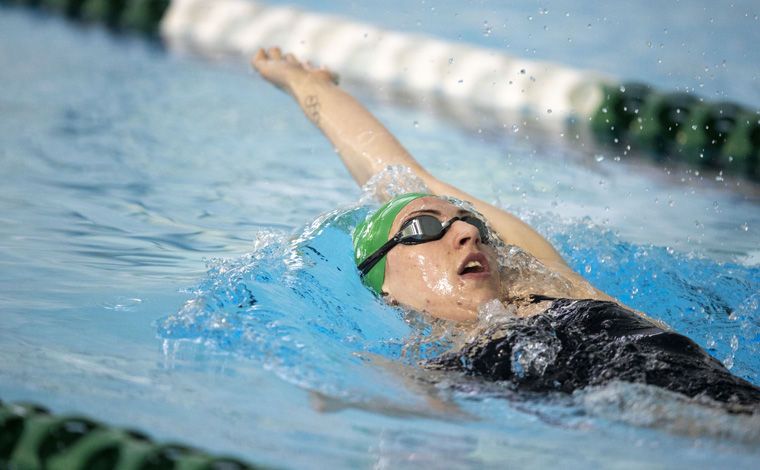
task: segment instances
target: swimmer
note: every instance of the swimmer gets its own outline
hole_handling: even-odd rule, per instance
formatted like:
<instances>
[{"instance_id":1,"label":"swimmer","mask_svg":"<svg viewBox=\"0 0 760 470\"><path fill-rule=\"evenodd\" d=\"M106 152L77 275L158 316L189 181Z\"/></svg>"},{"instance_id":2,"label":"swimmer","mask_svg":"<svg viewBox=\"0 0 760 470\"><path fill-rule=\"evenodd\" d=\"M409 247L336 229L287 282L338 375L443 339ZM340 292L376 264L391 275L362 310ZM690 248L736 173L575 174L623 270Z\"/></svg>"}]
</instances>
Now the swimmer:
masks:
<instances>
[{"instance_id":1,"label":"swimmer","mask_svg":"<svg viewBox=\"0 0 760 470\"><path fill-rule=\"evenodd\" d=\"M407 221L421 215L431 215L444 223L461 214L460 208L440 196L446 196L468 202L488 221L488 225L506 245L519 247L534 257L553 274L565 280L576 297L615 301L611 297L596 289L580 275L572 270L549 242L528 225L514 215L476 198L436 178L424 169L389 131L360 103L337 86L334 75L326 69L300 63L292 54L283 55L277 47L267 51L259 50L252 63L262 77L291 95L305 114L327 137L357 183L362 186L374 175L394 165L403 165L424 181L434 196L400 199L407 204L395 202L383 211L384 219L392 219L391 227L385 227L392 237ZM434 317L463 321L477 319L477 308L483 301L499 297L498 264L494 250L480 237L476 227L463 221L455 221L450 224L439 242L409 245L402 243L388 251L365 276L371 288L386 296L388 301L426 311ZM360 243L360 256L367 257L386 242L387 238L379 243ZM480 259L480 272L474 273L464 269L474 255ZM379 217L375 217L367 227L372 228ZM554 294L546 292L532 292L538 294Z\"/></svg>"},{"instance_id":2,"label":"swimmer","mask_svg":"<svg viewBox=\"0 0 760 470\"><path fill-rule=\"evenodd\" d=\"M456 369L498 380L508 380L533 390L558 390L568 392L590 385L601 385L613 380L648 383L693 397L704 396L727 404L752 405L760 403L760 388L733 375L694 342L651 321L642 313L633 311L595 287L569 266L553 246L529 225L508 212L472 196L430 174L366 108L337 85L337 76L324 67L318 68L276 48L258 50L251 63L263 78L291 95L308 119L326 136L356 182L363 186L372 176L392 166L403 165L424 181L432 194L406 194L395 197L359 225L353 234L355 259L359 274L366 285L389 303L422 312L439 319L473 324L486 303L497 301L524 321L493 326L463 347L426 363L427 368ZM521 336L546 337L556 353L537 370L515 368L513 354ZM507 247L531 268L518 270L504 263L496 247ZM478 165L477 157L468 163Z\"/></svg>"}]
</instances>

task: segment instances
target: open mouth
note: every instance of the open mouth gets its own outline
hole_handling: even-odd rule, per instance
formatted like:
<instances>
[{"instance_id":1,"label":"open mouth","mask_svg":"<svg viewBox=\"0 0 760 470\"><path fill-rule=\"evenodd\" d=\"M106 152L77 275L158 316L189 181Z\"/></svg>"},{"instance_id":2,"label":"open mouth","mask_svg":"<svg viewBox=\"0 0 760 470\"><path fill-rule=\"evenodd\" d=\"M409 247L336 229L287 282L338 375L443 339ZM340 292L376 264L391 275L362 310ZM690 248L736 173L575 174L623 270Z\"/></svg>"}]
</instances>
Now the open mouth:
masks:
<instances>
[{"instance_id":1,"label":"open mouth","mask_svg":"<svg viewBox=\"0 0 760 470\"><path fill-rule=\"evenodd\" d=\"M481 253L474 253L467 256L460 266L458 273L460 276L473 277L481 277L477 275L489 275L489 266L485 256Z\"/></svg>"}]
</instances>

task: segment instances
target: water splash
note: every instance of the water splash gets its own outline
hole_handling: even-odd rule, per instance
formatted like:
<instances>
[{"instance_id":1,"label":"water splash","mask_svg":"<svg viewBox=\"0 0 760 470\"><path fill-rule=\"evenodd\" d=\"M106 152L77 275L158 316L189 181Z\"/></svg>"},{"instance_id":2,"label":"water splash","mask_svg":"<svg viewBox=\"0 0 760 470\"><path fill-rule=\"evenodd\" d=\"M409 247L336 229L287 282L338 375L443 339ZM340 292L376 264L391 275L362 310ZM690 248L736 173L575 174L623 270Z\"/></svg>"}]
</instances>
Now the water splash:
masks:
<instances>
[{"instance_id":1,"label":"water splash","mask_svg":"<svg viewBox=\"0 0 760 470\"><path fill-rule=\"evenodd\" d=\"M760 283L760 266L747 266L735 261L718 261L696 253L679 252L667 247L631 244L622 240L609 229L594 224L587 220L564 222L552 215L534 216L529 220L541 233L550 234L548 238L573 268L582 273L591 283L626 304L670 325L675 330L691 338L728 366L734 374L760 385L757 373L760 368Z\"/></svg>"},{"instance_id":2,"label":"water splash","mask_svg":"<svg viewBox=\"0 0 760 470\"><path fill-rule=\"evenodd\" d=\"M191 292L194 296L176 313L157 320L158 335L173 344L165 351L174 351L179 348L203 348L210 353L245 357L259 362L285 379L308 389L333 396L367 399L377 395L398 393L393 384L371 388L362 387L362 378L373 371L360 365L374 356L397 357L401 354L401 340L410 330L396 310L382 304L361 284L351 254L350 232L367 211L362 208L351 208L326 214L290 236L282 232L264 231L257 236L251 253L234 259L213 260L209 263L207 275Z\"/></svg>"},{"instance_id":3,"label":"water splash","mask_svg":"<svg viewBox=\"0 0 760 470\"><path fill-rule=\"evenodd\" d=\"M464 341L465 334L451 322L434 320L423 312L405 311L383 304L360 283L351 254L350 233L371 209L363 205L329 212L291 234L274 230L261 231L254 240L251 252L237 258L209 261L207 276L189 291L193 296L177 313L158 319L157 326L169 361L188 350L206 354L231 356L258 362L285 380L325 396L356 403L381 401L406 404L424 402L407 380L422 371L387 374L389 370L441 355ZM575 268L590 266L586 274L592 283L693 338L722 361L729 356L734 373L757 383L758 357L760 269L733 263L723 263L665 248L627 244L611 232L585 221L564 222L550 215L540 215L529 221L543 231L553 234L552 241ZM635 394L638 386L623 384L591 391L561 409L550 408L548 419L570 422L563 417L574 413L646 426L668 428L656 419L656 413L612 416L600 402L602 394ZM525 338L510 357L513 372L519 376L539 376L551 365L559 350L555 337ZM487 385L475 385L467 378L425 376L425 381L440 383L435 390L469 390L468 401L478 389L489 390L482 398L500 396L513 400L507 387L495 395ZM497 302L484 306L480 315L481 327L511 321L515 312ZM521 256L505 247L515 261ZM669 415L678 413L678 399ZM539 403L520 407L541 408ZM659 404L670 410L669 401ZM752 434L738 439L755 439ZM634 407L630 399L621 402Z\"/></svg>"},{"instance_id":4,"label":"water splash","mask_svg":"<svg viewBox=\"0 0 760 470\"><path fill-rule=\"evenodd\" d=\"M404 165L392 165L372 176L362 188L362 193L360 204L372 204L383 203L399 195L409 193L424 193L429 194L430 192L425 182Z\"/></svg>"}]
</instances>

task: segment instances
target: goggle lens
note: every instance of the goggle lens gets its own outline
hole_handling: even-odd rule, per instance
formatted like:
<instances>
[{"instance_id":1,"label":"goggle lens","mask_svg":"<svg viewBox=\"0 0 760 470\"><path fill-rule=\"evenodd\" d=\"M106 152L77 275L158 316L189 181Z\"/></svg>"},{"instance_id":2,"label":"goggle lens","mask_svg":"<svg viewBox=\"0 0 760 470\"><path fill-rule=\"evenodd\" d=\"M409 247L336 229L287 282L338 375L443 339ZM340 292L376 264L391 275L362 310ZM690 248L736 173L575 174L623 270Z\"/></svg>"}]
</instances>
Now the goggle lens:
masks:
<instances>
[{"instance_id":1,"label":"goggle lens","mask_svg":"<svg viewBox=\"0 0 760 470\"><path fill-rule=\"evenodd\" d=\"M442 222L435 217L430 215L423 215L407 220L402 226L400 230L394 238L400 243L409 245L428 242L437 240L443 237L448 228L456 221L460 220L477 228L482 242L487 242L487 231L484 224L479 218L471 216L461 217L463 218L456 217L446 222Z\"/></svg>"}]
</instances>

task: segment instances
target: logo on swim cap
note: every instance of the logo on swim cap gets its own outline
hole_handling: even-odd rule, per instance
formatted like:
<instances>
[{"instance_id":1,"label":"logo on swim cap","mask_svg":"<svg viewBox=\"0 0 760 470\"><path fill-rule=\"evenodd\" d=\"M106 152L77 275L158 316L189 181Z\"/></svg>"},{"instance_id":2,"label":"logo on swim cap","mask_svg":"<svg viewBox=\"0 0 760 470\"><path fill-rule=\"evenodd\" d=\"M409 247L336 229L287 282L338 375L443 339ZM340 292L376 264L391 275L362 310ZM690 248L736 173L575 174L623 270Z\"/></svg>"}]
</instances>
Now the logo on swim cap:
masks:
<instances>
[{"instance_id":1,"label":"logo on swim cap","mask_svg":"<svg viewBox=\"0 0 760 470\"><path fill-rule=\"evenodd\" d=\"M383 206L359 224L353 234L354 258L357 266L374 253L388 241L393 222L400 211L411 202L419 198L432 195L421 193L410 193L397 196ZM384 279L386 262L384 256L363 278L363 282L377 293L381 292Z\"/></svg>"}]
</instances>

